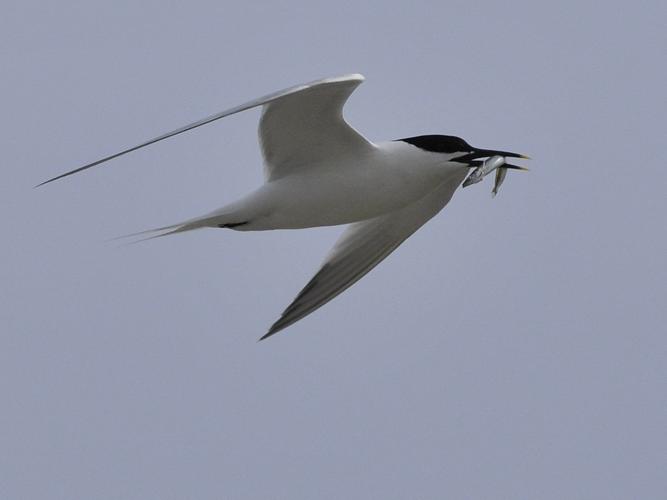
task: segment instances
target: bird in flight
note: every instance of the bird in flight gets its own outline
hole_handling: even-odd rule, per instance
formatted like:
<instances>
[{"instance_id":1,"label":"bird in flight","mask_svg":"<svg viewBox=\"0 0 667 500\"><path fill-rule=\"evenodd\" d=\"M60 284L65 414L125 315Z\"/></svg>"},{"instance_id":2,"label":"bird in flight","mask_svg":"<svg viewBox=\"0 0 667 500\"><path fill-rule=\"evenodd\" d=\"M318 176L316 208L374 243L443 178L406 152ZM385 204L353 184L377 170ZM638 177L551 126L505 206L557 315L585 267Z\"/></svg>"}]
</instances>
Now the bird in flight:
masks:
<instances>
[{"instance_id":1,"label":"bird in flight","mask_svg":"<svg viewBox=\"0 0 667 500\"><path fill-rule=\"evenodd\" d=\"M359 280L444 207L472 167L480 169L483 158L501 157L529 158L521 154L473 147L461 138L447 135L426 135L373 143L361 135L344 120L342 110L347 99L365 79L359 73L302 84L264 96L189 124L117 153L44 181L39 186L85 170L144 147L242 111L261 106L262 110L259 126L259 140L264 162L265 182L259 188L240 199L208 214L176 224L144 232L157 237L206 227L248 231L307 228L348 224L319 270L260 340L264 339L295 323L325 304ZM503 168L522 168L504 163Z\"/></svg>"}]
</instances>

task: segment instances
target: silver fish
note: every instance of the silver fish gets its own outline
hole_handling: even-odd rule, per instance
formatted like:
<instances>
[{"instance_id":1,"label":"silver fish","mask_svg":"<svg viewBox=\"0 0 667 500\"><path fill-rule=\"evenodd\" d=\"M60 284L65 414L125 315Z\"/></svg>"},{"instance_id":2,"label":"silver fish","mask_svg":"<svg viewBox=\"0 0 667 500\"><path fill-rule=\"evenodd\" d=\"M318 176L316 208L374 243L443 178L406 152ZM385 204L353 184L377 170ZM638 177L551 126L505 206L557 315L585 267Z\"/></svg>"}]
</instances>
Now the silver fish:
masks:
<instances>
[{"instance_id":1,"label":"silver fish","mask_svg":"<svg viewBox=\"0 0 667 500\"><path fill-rule=\"evenodd\" d=\"M504 180L508 170L506 167L502 167L497 169L495 179L495 183L492 192L492 196L494 197L497 195L498 191Z\"/></svg>"},{"instance_id":2,"label":"silver fish","mask_svg":"<svg viewBox=\"0 0 667 500\"><path fill-rule=\"evenodd\" d=\"M472 172L464 182L463 187L478 183L487 175L499 167L505 164L505 158L501 156L496 155L486 160Z\"/></svg>"},{"instance_id":3,"label":"silver fish","mask_svg":"<svg viewBox=\"0 0 667 500\"><path fill-rule=\"evenodd\" d=\"M523 167L506 163L503 166L497 169L496 174L494 187L492 191L492 195L494 198L497 194L500 187L504 181L506 175L508 170L513 169L511 170L527 171L530 169Z\"/></svg>"}]
</instances>

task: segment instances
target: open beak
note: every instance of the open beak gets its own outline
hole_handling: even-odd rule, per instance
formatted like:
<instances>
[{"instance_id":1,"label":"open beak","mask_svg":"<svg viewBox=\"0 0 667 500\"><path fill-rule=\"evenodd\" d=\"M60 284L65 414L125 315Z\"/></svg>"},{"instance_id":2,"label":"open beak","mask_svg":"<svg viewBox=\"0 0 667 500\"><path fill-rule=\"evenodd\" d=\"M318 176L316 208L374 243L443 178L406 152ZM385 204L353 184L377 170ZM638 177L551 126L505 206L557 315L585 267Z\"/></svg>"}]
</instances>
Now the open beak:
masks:
<instances>
[{"instance_id":1,"label":"open beak","mask_svg":"<svg viewBox=\"0 0 667 500\"><path fill-rule=\"evenodd\" d=\"M482 149L474 148L472 152L452 159L451 161L466 163L470 163L474 160L480 158L488 158L494 156L510 157L513 158L530 159L530 157L526 155L515 153L503 151L486 149Z\"/></svg>"}]
</instances>

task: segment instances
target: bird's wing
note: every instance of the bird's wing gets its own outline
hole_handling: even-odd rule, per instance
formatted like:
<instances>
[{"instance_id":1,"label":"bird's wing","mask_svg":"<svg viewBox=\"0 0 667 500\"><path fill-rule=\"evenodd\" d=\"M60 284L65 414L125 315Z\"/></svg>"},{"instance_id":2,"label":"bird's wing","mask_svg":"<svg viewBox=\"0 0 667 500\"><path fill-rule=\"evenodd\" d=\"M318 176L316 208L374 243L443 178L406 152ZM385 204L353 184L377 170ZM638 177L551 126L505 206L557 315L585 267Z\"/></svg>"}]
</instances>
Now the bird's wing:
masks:
<instances>
[{"instance_id":1,"label":"bird's wing","mask_svg":"<svg viewBox=\"0 0 667 500\"><path fill-rule=\"evenodd\" d=\"M356 282L383 260L405 240L442 209L446 205L465 176L465 171L445 182L424 198L392 213L352 224L342 234L320 269L260 340L265 339L308 315L334 298Z\"/></svg>"},{"instance_id":2,"label":"bird's wing","mask_svg":"<svg viewBox=\"0 0 667 500\"><path fill-rule=\"evenodd\" d=\"M267 166L267 176L271 178L282 175L283 166L324 159L328 155L333 155L344 149L351 150L353 154L361 149L369 149L374 146L346 124L342 116L343 105L351 93L365 79L362 75L355 74L319 80L272 93L173 130L135 146L85 165L42 182L39 186L85 170L152 144L234 114L259 106L265 106L260 123L260 139Z\"/></svg>"},{"instance_id":3,"label":"bird's wing","mask_svg":"<svg viewBox=\"0 0 667 500\"><path fill-rule=\"evenodd\" d=\"M344 121L342 110L347 99L364 79L362 75L349 75L341 77L322 80L305 85L269 103L264 106L259 126L259 136L266 167L266 176L270 180L282 177L297 169L310 167L314 164L329 158L359 157L375 147Z\"/></svg>"}]
</instances>

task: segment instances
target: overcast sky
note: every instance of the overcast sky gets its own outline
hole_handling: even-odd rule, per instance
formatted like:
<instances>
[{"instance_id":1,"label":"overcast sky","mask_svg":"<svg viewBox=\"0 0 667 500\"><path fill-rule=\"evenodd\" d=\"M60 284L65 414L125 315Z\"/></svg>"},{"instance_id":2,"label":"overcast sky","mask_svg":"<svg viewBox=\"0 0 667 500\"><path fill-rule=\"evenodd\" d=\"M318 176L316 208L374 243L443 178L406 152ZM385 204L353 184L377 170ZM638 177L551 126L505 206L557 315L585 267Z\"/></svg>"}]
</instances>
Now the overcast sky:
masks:
<instances>
[{"instance_id":1,"label":"overcast sky","mask_svg":"<svg viewBox=\"0 0 667 500\"><path fill-rule=\"evenodd\" d=\"M0 20L0 132L2 140L0 283L0 497L8 499L597 499L659 498L667 491L667 337L665 333L667 179L665 157L667 10L662 2L313 2L187 2L87 1L39 2L4 0ZM367 76L346 106L346 118L372 141L432 133L461 135L475 146L530 153L530 174L510 173L497 199L490 198L491 180L457 192L449 206L358 284L317 312L265 342L255 342L314 273L342 228L254 233L206 230L125 247L105 241L111 237L200 215L237 198L263 181L256 138L257 110L243 113L124 157L95 170L34 190L35 183L173 128L263 94L301 82L352 72Z\"/></svg>"}]
</instances>

